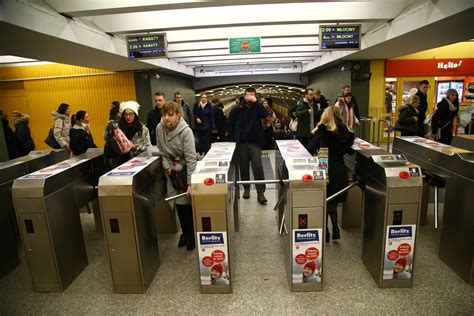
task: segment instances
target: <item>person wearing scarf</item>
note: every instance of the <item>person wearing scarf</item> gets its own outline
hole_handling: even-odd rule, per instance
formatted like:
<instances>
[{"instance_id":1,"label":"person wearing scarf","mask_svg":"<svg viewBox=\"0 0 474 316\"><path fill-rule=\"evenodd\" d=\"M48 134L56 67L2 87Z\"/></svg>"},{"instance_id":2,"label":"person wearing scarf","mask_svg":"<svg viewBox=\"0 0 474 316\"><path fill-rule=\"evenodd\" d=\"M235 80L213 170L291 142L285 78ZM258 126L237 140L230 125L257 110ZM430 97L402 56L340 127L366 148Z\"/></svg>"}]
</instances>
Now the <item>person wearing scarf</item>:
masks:
<instances>
[{"instance_id":1,"label":"person wearing scarf","mask_svg":"<svg viewBox=\"0 0 474 316\"><path fill-rule=\"evenodd\" d=\"M339 108L343 121L349 129L354 129L355 125L358 125L360 119L359 114L356 103L353 102L353 97L351 92L347 92L343 97L339 99L335 106Z\"/></svg>"},{"instance_id":2,"label":"person wearing scarf","mask_svg":"<svg viewBox=\"0 0 474 316\"><path fill-rule=\"evenodd\" d=\"M72 154L76 156L82 154L86 152L88 148L98 148L95 144L91 133L90 132L90 118L88 112L81 110L71 117L72 128L70 130L69 135L70 141L69 146L72 151Z\"/></svg>"},{"instance_id":3,"label":"person wearing scarf","mask_svg":"<svg viewBox=\"0 0 474 316\"><path fill-rule=\"evenodd\" d=\"M453 135L453 125L454 119L457 115L459 110L458 91L454 89L448 89L446 95L437 105L437 109L433 116L432 121L432 138L440 142L446 144L450 146Z\"/></svg>"},{"instance_id":4,"label":"person wearing scarf","mask_svg":"<svg viewBox=\"0 0 474 316\"><path fill-rule=\"evenodd\" d=\"M211 146L211 133L216 127L214 119L212 106L208 99L207 94L201 93L199 101L194 104L193 112L195 123L195 129L197 134L198 140L198 151L201 155L205 155L209 150Z\"/></svg>"}]
</instances>

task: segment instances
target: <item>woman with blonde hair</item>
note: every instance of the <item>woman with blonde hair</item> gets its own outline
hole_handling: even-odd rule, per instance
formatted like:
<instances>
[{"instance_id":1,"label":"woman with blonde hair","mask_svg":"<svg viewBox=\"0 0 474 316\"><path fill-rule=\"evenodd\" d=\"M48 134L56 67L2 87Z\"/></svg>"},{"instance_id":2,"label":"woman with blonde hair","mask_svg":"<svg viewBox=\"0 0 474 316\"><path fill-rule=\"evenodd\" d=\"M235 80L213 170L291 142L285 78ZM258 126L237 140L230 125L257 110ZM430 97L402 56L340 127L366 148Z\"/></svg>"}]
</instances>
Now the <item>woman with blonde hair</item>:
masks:
<instances>
[{"instance_id":1,"label":"woman with blonde hair","mask_svg":"<svg viewBox=\"0 0 474 316\"><path fill-rule=\"evenodd\" d=\"M338 108L334 106L330 106L325 109L317 126L313 131L314 135L308 146L308 150L312 155L316 154L323 148L327 148L328 152L328 177L329 181L327 187L327 197L331 196L344 188L348 185L348 177L344 160L344 154L353 152L352 147L355 137L353 131L344 124L340 112ZM337 209L338 203L343 203L346 199L346 194L342 194L327 203L327 213L331 219L333 230L333 240L340 239L340 231L337 222ZM326 242L329 242L330 234L328 228L326 226Z\"/></svg>"}]
</instances>

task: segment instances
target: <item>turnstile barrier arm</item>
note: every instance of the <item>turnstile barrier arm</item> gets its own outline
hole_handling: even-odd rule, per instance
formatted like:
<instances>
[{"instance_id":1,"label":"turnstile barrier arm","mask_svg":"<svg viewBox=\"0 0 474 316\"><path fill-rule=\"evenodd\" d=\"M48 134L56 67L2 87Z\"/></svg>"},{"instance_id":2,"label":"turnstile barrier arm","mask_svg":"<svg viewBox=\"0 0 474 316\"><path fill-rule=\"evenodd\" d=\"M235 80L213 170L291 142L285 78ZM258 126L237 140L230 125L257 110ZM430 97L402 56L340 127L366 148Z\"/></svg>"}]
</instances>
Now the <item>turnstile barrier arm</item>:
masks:
<instances>
[{"instance_id":1,"label":"turnstile barrier arm","mask_svg":"<svg viewBox=\"0 0 474 316\"><path fill-rule=\"evenodd\" d=\"M359 182L353 182L343 189L337 192L331 196L326 199L326 203L329 202L338 196L344 193L353 187L359 184L357 183Z\"/></svg>"},{"instance_id":2,"label":"turnstile barrier arm","mask_svg":"<svg viewBox=\"0 0 474 316\"><path fill-rule=\"evenodd\" d=\"M438 229L438 187L436 186L432 187L434 188L434 228L437 229Z\"/></svg>"},{"instance_id":3,"label":"turnstile barrier arm","mask_svg":"<svg viewBox=\"0 0 474 316\"><path fill-rule=\"evenodd\" d=\"M167 202L181 197L188 195L188 194L189 193L185 192L183 193L169 197L165 198L166 203Z\"/></svg>"}]
</instances>

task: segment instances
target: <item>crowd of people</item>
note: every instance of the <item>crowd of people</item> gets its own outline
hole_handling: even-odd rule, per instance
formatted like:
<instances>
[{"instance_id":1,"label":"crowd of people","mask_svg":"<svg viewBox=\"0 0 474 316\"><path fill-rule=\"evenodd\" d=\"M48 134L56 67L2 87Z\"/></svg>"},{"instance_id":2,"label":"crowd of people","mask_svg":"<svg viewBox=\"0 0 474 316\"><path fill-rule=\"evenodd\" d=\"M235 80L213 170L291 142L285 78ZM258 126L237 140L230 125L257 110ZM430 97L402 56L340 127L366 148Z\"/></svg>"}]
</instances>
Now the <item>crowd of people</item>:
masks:
<instances>
[{"instance_id":1,"label":"crowd of people","mask_svg":"<svg viewBox=\"0 0 474 316\"><path fill-rule=\"evenodd\" d=\"M198 100L191 106L186 103L179 91L175 92L173 101L167 101L165 93L160 91L154 94L155 107L147 114L146 124L139 120L140 105L136 101L112 102L109 113L109 119L104 130L104 155L107 168L112 169L147 150L151 146L157 146L161 154L164 173L167 179L167 192L170 196L188 192L187 196L176 199L175 204L182 231L177 245L191 250L195 248L194 229L191 200L191 176L196 166L197 160L207 153L213 142L231 141L236 143L234 161L242 180L250 180L250 167L255 180L265 180L261 150L275 148L275 139L297 139L314 155L324 151L328 158L328 179L327 194L331 195L348 186L348 178L343 156L350 151L355 138L354 130L360 121L359 107L349 85L345 85L333 104L318 90L307 88L294 106L288 110L288 118L278 117L272 106L272 98L259 98L255 89L249 86L228 110L217 96L209 101L207 93L201 93ZM52 113L53 125L46 141L53 148L64 148L74 155L79 155L96 146L90 128L91 117L86 110L80 110L71 116L72 110L70 104L62 103ZM408 135L427 136L426 119L428 81L421 81L404 104L399 109L400 113L395 129L400 131L403 136ZM446 144L451 142L453 125L459 109L458 92L451 88L430 117L431 137ZM10 159L26 155L35 147L28 124L29 116L16 111L12 115L15 131L10 128L7 119L1 116ZM335 241L341 237L337 221L337 206L345 201L345 193L327 203L327 213L332 223L332 237ZM265 184L256 184L257 200L260 204L266 204ZM250 199L250 185L244 185L243 198ZM327 229L326 241L330 240L331 235Z\"/></svg>"}]
</instances>

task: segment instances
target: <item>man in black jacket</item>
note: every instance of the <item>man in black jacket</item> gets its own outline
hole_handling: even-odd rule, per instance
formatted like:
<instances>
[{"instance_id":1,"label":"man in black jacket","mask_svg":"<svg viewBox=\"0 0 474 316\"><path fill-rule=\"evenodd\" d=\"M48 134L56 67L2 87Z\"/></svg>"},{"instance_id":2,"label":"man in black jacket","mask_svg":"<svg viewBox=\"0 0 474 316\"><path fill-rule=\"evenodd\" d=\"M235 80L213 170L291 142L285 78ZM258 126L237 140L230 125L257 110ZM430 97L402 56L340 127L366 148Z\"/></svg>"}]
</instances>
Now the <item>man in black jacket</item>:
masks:
<instances>
[{"instance_id":1,"label":"man in black jacket","mask_svg":"<svg viewBox=\"0 0 474 316\"><path fill-rule=\"evenodd\" d=\"M318 89L314 91L313 105L314 113L314 122L315 126L319 123L321 116L324 111L329 105L328 101L327 100L324 95L322 95L321 91Z\"/></svg>"},{"instance_id":2,"label":"man in black jacket","mask_svg":"<svg viewBox=\"0 0 474 316\"><path fill-rule=\"evenodd\" d=\"M260 102L256 99L256 92L254 88L249 87L245 91L244 97L239 106L232 109L229 115L229 140L236 142L236 150L235 155L240 173L240 179L245 181L250 179L249 171L250 163L252 164L252 169L255 180L264 180L264 174L261 156L261 146L265 143L265 139L262 119L267 117L269 114ZM257 199L260 204L266 204L267 200L264 195L265 189L265 184L256 184L257 194ZM250 185L244 185L243 199L250 199Z\"/></svg>"},{"instance_id":3,"label":"man in black jacket","mask_svg":"<svg viewBox=\"0 0 474 316\"><path fill-rule=\"evenodd\" d=\"M148 113L146 125L150 133L150 137L152 145L156 145L156 128L159 123L160 123L162 114L161 113L161 109L166 102L165 96L164 92L159 91L155 93L154 102L155 100L155 107Z\"/></svg>"},{"instance_id":4,"label":"man in black jacket","mask_svg":"<svg viewBox=\"0 0 474 316\"><path fill-rule=\"evenodd\" d=\"M174 94L174 101L179 104L181 105L183 116L182 116L190 128L194 131L194 117L193 112L191 108L183 99L182 94L178 91L177 90Z\"/></svg>"},{"instance_id":5,"label":"man in black jacket","mask_svg":"<svg viewBox=\"0 0 474 316\"><path fill-rule=\"evenodd\" d=\"M427 80L423 80L418 83L418 90L416 94L420 99L420 103L418 107L419 114L419 118L418 122L419 130L425 132L424 121L426 117L426 112L428 108L427 97L427 92L429 87L429 83Z\"/></svg>"}]
</instances>

